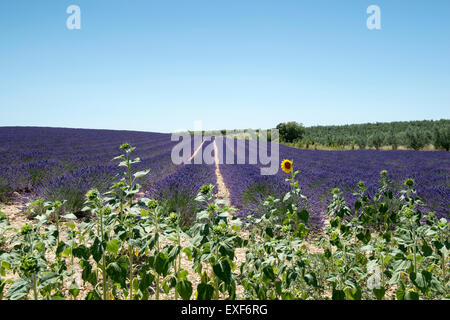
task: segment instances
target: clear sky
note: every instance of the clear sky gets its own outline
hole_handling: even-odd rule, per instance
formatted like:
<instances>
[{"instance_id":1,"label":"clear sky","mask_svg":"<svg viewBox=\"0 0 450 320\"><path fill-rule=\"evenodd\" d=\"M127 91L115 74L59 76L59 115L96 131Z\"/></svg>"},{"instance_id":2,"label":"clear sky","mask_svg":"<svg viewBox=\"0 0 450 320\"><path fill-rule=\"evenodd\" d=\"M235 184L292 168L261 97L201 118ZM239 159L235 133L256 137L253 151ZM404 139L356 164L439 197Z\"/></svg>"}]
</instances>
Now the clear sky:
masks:
<instances>
[{"instance_id":1,"label":"clear sky","mask_svg":"<svg viewBox=\"0 0 450 320\"><path fill-rule=\"evenodd\" d=\"M356 0L331 1L269 0L61 0L47 1L1 0L0 8L0 126L41 126L120 129L167 132L182 129L192 129L195 120L202 120L204 129L241 128L270 128L283 121L298 121L308 126L318 125L450 118L450 1ZM73 4L81 8L81 30L70 30L66 28L67 7ZM373 3L381 8L381 30L368 30L366 8Z\"/></svg>"}]
</instances>

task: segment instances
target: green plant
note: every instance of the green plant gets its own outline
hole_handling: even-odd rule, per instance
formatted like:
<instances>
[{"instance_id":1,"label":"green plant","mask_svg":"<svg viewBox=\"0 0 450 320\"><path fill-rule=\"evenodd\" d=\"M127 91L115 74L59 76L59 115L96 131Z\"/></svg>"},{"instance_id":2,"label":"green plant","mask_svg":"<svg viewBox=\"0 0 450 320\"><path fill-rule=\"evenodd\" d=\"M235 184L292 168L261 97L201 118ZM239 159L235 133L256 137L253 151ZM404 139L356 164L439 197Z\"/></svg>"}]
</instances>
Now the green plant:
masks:
<instances>
[{"instance_id":1,"label":"green plant","mask_svg":"<svg viewBox=\"0 0 450 320\"><path fill-rule=\"evenodd\" d=\"M204 209L197 214L195 222L189 231L191 238L191 252L187 253L192 256L194 260L194 270L198 273L201 278L201 283L198 285L196 295L198 300L218 299L222 297L230 299L235 299L236 295L236 277L233 273L236 267L234 262L235 254L235 248L242 246L242 239L236 234L240 230L241 220L231 216L231 210L223 200L214 200L213 189L213 185L204 185L195 200L203 204Z\"/></svg>"},{"instance_id":2,"label":"green plant","mask_svg":"<svg viewBox=\"0 0 450 320\"><path fill-rule=\"evenodd\" d=\"M245 290L245 297L251 299L294 299L298 297L306 299L308 295L317 296L321 289L318 283L316 274L311 267L315 262L307 258L306 251L302 245L309 232L306 226L309 216L307 209L298 207L298 198L307 199L301 193L296 177L299 172L291 170L291 177L287 179L291 186L291 190L285 194L282 200L269 196L264 203L264 213L260 218L248 217L250 232L249 237L244 241L247 248L246 260L240 267L241 275L247 275L241 278L241 283Z\"/></svg>"},{"instance_id":3,"label":"green plant","mask_svg":"<svg viewBox=\"0 0 450 320\"><path fill-rule=\"evenodd\" d=\"M35 219L18 230L11 227L6 215L0 211L0 299L85 299L89 300L112 299L140 300L170 298L187 300L195 298L200 300L219 299L331 299L335 300L386 299L449 299L448 253L450 249L448 221L425 210L424 200L416 195L414 179L407 179L400 190L396 190L385 169L380 174L378 190L371 196L363 182L358 183L354 205L349 206L341 191L335 187L327 212L328 222L318 236L308 228L307 200L299 187L299 172L293 170L293 162L285 160L281 168L290 175L286 180L291 188L281 197L267 196L260 206L260 215L248 217L243 221L233 216L234 210L214 195L214 185L203 185L196 198L199 210L191 227L183 226L182 211L169 212L157 200L137 197L141 187L138 182L148 171L133 172L133 165L139 162L139 157L132 160L131 154L134 150L128 143L121 146L123 154L116 158L124 169L106 194L94 189L86 193L84 212L89 215L82 221L78 221L76 216L65 211L64 200L49 202L39 200L29 205L29 211ZM192 271L182 268L183 255L193 262ZM244 250L245 260L239 266L236 253L237 248ZM193 272L200 277L200 283L194 288L190 278ZM90 289L85 297L80 296L82 287ZM243 296L238 296L236 290L239 285L243 287ZM76 271L78 265L81 269L81 284ZM10 273L17 275L18 280L11 280Z\"/></svg>"},{"instance_id":4,"label":"green plant","mask_svg":"<svg viewBox=\"0 0 450 320\"><path fill-rule=\"evenodd\" d=\"M44 214L49 206L49 203L44 200L43 198L39 198L34 200L27 204L27 209L23 212L30 216L30 218L33 218L39 215L40 215Z\"/></svg>"}]
</instances>

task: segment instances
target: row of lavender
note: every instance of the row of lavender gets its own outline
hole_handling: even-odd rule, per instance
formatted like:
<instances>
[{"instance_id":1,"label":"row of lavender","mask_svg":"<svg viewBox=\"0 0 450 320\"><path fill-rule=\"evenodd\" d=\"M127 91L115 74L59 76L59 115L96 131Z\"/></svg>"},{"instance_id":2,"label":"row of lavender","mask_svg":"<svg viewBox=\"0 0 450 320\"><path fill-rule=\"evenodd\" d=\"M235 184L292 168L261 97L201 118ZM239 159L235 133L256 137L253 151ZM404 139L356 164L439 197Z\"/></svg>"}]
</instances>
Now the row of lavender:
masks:
<instances>
[{"instance_id":1,"label":"row of lavender","mask_svg":"<svg viewBox=\"0 0 450 320\"><path fill-rule=\"evenodd\" d=\"M202 186L211 184L216 187L217 181L215 169L215 164L208 164L204 163L198 164L194 164L194 158L200 158L206 150L212 150L212 140L205 140L199 147L193 139L191 141L192 159L192 163L180 165L176 171L166 176L150 186L145 193L148 198L158 199L167 212L171 211L180 213L184 224L189 224L195 217L195 212L200 209L199 204L195 199ZM217 187L213 190L217 193Z\"/></svg>"},{"instance_id":2,"label":"row of lavender","mask_svg":"<svg viewBox=\"0 0 450 320\"><path fill-rule=\"evenodd\" d=\"M331 151L302 150L280 145L280 160L285 159L293 160L295 170L299 170L298 180L303 192L308 198L307 205L312 215L312 225L320 225L323 215L326 210L331 194L331 190L335 187L341 188L351 207L356 198L353 194L357 189L358 182L363 181L368 187L367 193L374 194L377 189L381 170L387 170L390 178L398 188L407 177L415 180L418 192L426 201L429 209L435 210L440 217L449 217L450 181L450 153L443 151L432 152L410 151L379 151L373 150ZM289 187L285 181L287 174L280 170L273 176L261 176L259 170L262 166L258 156L258 163L254 165L242 165L224 164L220 166L224 180L230 191L232 204L241 209L239 214L243 217L261 210L259 203L269 194L280 197ZM223 159L226 159L226 153L234 152L223 143ZM251 147L246 140L246 154L244 158L248 159ZM235 153L233 159L238 160Z\"/></svg>"}]
</instances>

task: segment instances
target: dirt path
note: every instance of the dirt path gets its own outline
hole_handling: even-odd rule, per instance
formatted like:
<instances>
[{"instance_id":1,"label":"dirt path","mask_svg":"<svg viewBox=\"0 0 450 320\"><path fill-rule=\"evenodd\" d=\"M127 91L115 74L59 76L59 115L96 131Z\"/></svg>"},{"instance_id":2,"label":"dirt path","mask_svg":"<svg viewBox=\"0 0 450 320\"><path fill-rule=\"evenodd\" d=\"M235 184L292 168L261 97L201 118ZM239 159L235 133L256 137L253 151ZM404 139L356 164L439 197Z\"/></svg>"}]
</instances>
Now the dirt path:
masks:
<instances>
[{"instance_id":1,"label":"dirt path","mask_svg":"<svg viewBox=\"0 0 450 320\"><path fill-rule=\"evenodd\" d=\"M214 141L214 150L215 164L216 168L215 172L217 179L217 186L218 190L217 194L217 198L221 199L226 201L229 206L231 204L230 199L230 193L224 182L223 177L220 170L219 163L219 157L218 153L219 153L217 145L215 139Z\"/></svg>"},{"instance_id":2,"label":"dirt path","mask_svg":"<svg viewBox=\"0 0 450 320\"><path fill-rule=\"evenodd\" d=\"M205 141L204 139L198 148L197 148L189 159L188 161L190 162L201 149L203 145L205 142Z\"/></svg>"}]
</instances>

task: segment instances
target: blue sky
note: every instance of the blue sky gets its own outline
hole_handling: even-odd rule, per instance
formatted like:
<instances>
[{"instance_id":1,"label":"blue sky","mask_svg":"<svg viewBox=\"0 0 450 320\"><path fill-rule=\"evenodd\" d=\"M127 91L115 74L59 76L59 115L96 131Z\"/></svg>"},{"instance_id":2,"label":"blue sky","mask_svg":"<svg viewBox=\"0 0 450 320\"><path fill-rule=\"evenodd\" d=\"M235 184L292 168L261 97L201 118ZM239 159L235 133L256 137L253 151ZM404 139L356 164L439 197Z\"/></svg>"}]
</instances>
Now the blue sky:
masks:
<instances>
[{"instance_id":1,"label":"blue sky","mask_svg":"<svg viewBox=\"0 0 450 320\"><path fill-rule=\"evenodd\" d=\"M0 126L41 126L120 129L168 132L180 129L192 129L195 120L201 120L205 129L240 128L271 128L280 122L295 120L308 126L318 125L450 118L450 0L421 1L348 0L344 1L256 0L72 0L42 1L6 0L0 2ZM81 8L81 30L67 30L66 25L66 8L73 3ZM373 3L381 8L381 30L367 30L367 7Z\"/></svg>"}]
</instances>

